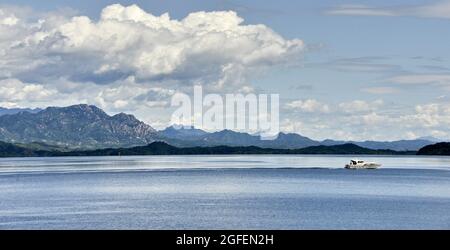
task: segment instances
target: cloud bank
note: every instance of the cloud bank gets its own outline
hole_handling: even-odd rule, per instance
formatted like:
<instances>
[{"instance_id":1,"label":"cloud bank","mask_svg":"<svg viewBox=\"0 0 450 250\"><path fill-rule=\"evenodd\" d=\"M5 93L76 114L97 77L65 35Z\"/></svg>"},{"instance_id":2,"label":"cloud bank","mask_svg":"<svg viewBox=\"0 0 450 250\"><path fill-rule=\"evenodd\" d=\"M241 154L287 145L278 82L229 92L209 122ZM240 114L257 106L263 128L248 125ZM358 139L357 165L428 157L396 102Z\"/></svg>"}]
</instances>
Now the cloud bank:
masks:
<instances>
[{"instance_id":1,"label":"cloud bank","mask_svg":"<svg viewBox=\"0 0 450 250\"><path fill-rule=\"evenodd\" d=\"M221 93L226 92L244 92L258 86L252 86L250 79L262 73L269 67L296 65L306 49L304 43L301 39L287 39L263 24L246 24L244 19L232 11L194 12L179 20L171 18L168 13L156 16L135 5L126 6L115 4L104 7L98 18L76 15L71 11L56 11L48 13L40 13L26 7L10 6L0 8L0 106L11 107L33 107L62 106L80 103L87 103L97 105L109 112L132 112L145 121L152 124L170 120L169 100L176 91L192 91L193 84L202 84L205 90Z\"/></svg>"},{"instance_id":2,"label":"cloud bank","mask_svg":"<svg viewBox=\"0 0 450 250\"><path fill-rule=\"evenodd\" d=\"M0 8L0 78L14 77L23 80L44 81L63 78L73 82L92 82L98 84L106 84L132 77L138 82L161 82L181 84L201 83L221 88L231 85L243 85L249 73L262 67L287 63L298 58L304 48L304 42L298 39L288 40L264 25L244 25L244 20L233 11L207 12L195 12L180 20L171 19L168 13L158 16L154 16L135 5L127 6L117 4L104 7L98 20L93 20L85 16L70 17L49 15L32 22Z\"/></svg>"}]
</instances>

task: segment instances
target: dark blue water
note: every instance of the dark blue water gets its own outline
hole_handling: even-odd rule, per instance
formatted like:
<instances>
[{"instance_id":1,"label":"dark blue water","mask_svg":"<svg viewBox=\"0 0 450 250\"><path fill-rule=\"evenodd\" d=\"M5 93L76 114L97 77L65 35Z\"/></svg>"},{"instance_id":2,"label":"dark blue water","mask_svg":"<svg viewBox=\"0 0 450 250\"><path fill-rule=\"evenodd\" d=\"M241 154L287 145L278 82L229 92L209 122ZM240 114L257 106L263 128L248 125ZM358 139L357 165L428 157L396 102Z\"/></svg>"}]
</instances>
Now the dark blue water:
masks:
<instances>
[{"instance_id":1,"label":"dark blue water","mask_svg":"<svg viewBox=\"0 0 450 250\"><path fill-rule=\"evenodd\" d=\"M291 157L240 157L199 157L103 158L4 159L0 161L0 229L7 229L450 229L450 173L447 169L447 159L428 158L428 162L435 162L423 169L413 164L414 160L394 158L377 158L379 162L387 162L385 168L374 170L345 170L333 162L339 161L340 157L312 157L308 159ZM410 167L395 168L393 162L409 162ZM328 161L329 168L307 168L307 165L321 165ZM424 157L414 161L423 164Z\"/></svg>"}]
</instances>

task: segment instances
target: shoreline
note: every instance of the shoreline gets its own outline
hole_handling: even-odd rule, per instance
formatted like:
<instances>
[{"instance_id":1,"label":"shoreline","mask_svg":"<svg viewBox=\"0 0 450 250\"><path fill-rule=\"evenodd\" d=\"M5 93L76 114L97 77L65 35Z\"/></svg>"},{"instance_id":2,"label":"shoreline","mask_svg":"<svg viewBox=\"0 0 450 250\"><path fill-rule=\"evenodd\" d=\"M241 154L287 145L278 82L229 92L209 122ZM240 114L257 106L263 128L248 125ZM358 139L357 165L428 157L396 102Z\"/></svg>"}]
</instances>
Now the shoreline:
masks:
<instances>
[{"instance_id":1,"label":"shoreline","mask_svg":"<svg viewBox=\"0 0 450 250\"><path fill-rule=\"evenodd\" d=\"M170 145L164 142L154 142L144 146L138 146L127 148L109 148L90 150L77 150L69 151L47 150L40 150L17 145L9 143L3 143L3 147L0 148L0 158L9 157L53 157L76 156L125 156L172 155L184 156L195 155L417 155L417 151L398 151L382 149L374 149L364 148L351 143L331 146L316 146L294 149L264 148L253 146L222 146L200 147L178 147Z\"/></svg>"}]
</instances>

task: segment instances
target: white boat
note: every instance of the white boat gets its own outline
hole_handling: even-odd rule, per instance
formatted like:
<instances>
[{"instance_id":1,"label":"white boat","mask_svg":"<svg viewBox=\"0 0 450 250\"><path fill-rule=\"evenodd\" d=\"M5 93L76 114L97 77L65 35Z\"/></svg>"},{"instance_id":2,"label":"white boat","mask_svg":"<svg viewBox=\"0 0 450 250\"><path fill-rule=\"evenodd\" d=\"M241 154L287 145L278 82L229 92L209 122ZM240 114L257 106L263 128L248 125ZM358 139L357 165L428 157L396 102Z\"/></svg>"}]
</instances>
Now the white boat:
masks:
<instances>
[{"instance_id":1,"label":"white boat","mask_svg":"<svg viewBox=\"0 0 450 250\"><path fill-rule=\"evenodd\" d=\"M354 159L356 160L351 160L349 164L346 164L345 168L348 169L376 169L382 165L377 163L371 162L366 162L362 160L360 160Z\"/></svg>"}]
</instances>

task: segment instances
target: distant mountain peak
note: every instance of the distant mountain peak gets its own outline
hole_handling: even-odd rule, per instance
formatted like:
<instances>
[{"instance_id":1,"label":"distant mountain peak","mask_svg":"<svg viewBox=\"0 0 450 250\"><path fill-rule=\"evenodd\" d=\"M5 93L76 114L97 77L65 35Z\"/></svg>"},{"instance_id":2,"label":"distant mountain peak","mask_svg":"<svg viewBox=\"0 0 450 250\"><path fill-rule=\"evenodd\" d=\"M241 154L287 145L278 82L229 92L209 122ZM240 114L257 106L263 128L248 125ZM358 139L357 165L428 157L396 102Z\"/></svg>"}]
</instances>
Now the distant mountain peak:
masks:
<instances>
[{"instance_id":1,"label":"distant mountain peak","mask_svg":"<svg viewBox=\"0 0 450 250\"><path fill-rule=\"evenodd\" d=\"M18 142L27 143L37 141L49 144L62 145L77 148L124 147L141 145L145 145L154 141L157 137L156 132L152 127L138 120L132 115L122 113L112 116L110 116L101 109L93 105L81 104L64 107L50 107L40 112L34 114L30 113L18 114L6 116L0 116L0 140L10 142Z\"/></svg>"},{"instance_id":2,"label":"distant mountain peak","mask_svg":"<svg viewBox=\"0 0 450 250\"><path fill-rule=\"evenodd\" d=\"M30 113L37 113L41 111L42 111L42 109L36 108L8 108L0 107L0 116L5 115L9 115L21 113L25 112Z\"/></svg>"},{"instance_id":3,"label":"distant mountain peak","mask_svg":"<svg viewBox=\"0 0 450 250\"><path fill-rule=\"evenodd\" d=\"M165 129L181 130L201 130L199 129L198 129L191 125L184 125L174 124L170 126Z\"/></svg>"},{"instance_id":4,"label":"distant mountain peak","mask_svg":"<svg viewBox=\"0 0 450 250\"><path fill-rule=\"evenodd\" d=\"M119 113L111 117L114 119L116 119L124 121L139 121L134 115L123 113Z\"/></svg>"},{"instance_id":5,"label":"distant mountain peak","mask_svg":"<svg viewBox=\"0 0 450 250\"><path fill-rule=\"evenodd\" d=\"M73 105L65 107L49 107L45 110L50 110L69 111L81 111L91 113L102 113L106 114L103 110L94 105L82 104L75 104L77 105Z\"/></svg>"},{"instance_id":6,"label":"distant mountain peak","mask_svg":"<svg viewBox=\"0 0 450 250\"><path fill-rule=\"evenodd\" d=\"M424 140L432 142L440 142L444 141L444 140L436 138L437 137L429 136L425 136L417 138L417 140Z\"/></svg>"},{"instance_id":7,"label":"distant mountain peak","mask_svg":"<svg viewBox=\"0 0 450 250\"><path fill-rule=\"evenodd\" d=\"M203 136L209 133L207 133L207 132L196 128L192 126L176 125L172 125L163 130L158 132L163 136L163 137L175 139L188 140L193 140L198 139Z\"/></svg>"}]
</instances>

